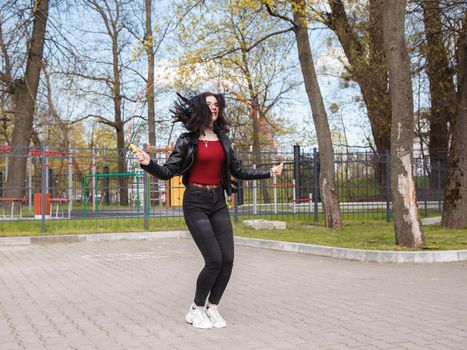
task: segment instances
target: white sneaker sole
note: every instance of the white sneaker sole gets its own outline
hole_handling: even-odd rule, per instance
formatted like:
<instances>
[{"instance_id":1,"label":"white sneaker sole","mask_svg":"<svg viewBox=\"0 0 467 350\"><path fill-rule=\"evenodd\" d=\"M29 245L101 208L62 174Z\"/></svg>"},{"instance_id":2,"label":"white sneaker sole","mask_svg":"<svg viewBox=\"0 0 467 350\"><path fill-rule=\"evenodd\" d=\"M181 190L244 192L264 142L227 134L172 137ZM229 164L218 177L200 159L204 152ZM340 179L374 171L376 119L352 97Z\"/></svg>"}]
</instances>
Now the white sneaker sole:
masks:
<instances>
[{"instance_id":1,"label":"white sneaker sole","mask_svg":"<svg viewBox=\"0 0 467 350\"><path fill-rule=\"evenodd\" d=\"M219 321L220 322L215 322L212 317L211 318L207 312L207 315L212 324L213 328L223 328L227 327L227 324L225 320Z\"/></svg>"},{"instance_id":2,"label":"white sneaker sole","mask_svg":"<svg viewBox=\"0 0 467 350\"><path fill-rule=\"evenodd\" d=\"M227 327L227 324L226 323L222 323L216 324L217 323L212 323L213 328L223 328Z\"/></svg>"},{"instance_id":3,"label":"white sneaker sole","mask_svg":"<svg viewBox=\"0 0 467 350\"><path fill-rule=\"evenodd\" d=\"M185 318L186 322L190 324L194 327L200 329L209 329L213 328L213 326L212 324L206 325L201 325L195 324L190 316L190 313L188 313Z\"/></svg>"}]
</instances>

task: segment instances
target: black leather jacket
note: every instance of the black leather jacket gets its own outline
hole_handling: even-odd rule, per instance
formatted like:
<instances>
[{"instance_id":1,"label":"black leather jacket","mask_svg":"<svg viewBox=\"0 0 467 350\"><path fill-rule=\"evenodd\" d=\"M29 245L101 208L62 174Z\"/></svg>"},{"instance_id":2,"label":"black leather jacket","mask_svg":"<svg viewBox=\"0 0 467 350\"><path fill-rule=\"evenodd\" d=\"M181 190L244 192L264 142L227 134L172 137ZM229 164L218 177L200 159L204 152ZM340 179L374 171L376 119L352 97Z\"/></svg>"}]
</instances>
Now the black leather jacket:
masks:
<instances>
[{"instance_id":1,"label":"black leather jacket","mask_svg":"<svg viewBox=\"0 0 467 350\"><path fill-rule=\"evenodd\" d=\"M198 137L193 133L183 133L177 140L173 150L165 164L159 165L151 159L149 165L141 165L141 168L150 174L162 180L167 180L175 176L182 175L183 185L188 186L189 170L196 160L198 149ZM236 156L231 146L233 142L223 133L218 131L217 135L223 146L227 157L222 169L222 186L229 196L232 194L232 188L230 180L232 174L236 178L245 180L270 178L270 169L258 168L260 169L248 168L243 168L240 161Z\"/></svg>"}]
</instances>

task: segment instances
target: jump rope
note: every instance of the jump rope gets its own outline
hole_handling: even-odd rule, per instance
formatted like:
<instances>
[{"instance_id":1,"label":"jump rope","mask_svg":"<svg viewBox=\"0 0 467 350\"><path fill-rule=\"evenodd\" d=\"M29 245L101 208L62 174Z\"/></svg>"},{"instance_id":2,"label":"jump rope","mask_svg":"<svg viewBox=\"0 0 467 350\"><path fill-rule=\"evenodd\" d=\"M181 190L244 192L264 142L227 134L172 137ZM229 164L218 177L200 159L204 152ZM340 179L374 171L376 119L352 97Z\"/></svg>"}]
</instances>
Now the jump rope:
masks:
<instances>
[{"instance_id":1,"label":"jump rope","mask_svg":"<svg viewBox=\"0 0 467 350\"><path fill-rule=\"evenodd\" d=\"M251 111L253 117L264 133L268 141L274 149L274 152L277 158L280 163L279 168L282 172L284 165L282 157L279 152L277 145L265 124L260 118L258 113L255 107L245 98L239 94L225 87L228 91L232 93L239 101L247 106Z\"/></svg>"},{"instance_id":2,"label":"jump rope","mask_svg":"<svg viewBox=\"0 0 467 350\"><path fill-rule=\"evenodd\" d=\"M135 106L128 120L128 124L127 135L128 147L132 150L130 151L137 152L141 150L135 145L131 142L131 133L133 128L135 116L137 111L140 107L141 102L143 98L147 93L147 91L155 84L151 84L142 91L137 97L135 104Z\"/></svg>"}]
</instances>

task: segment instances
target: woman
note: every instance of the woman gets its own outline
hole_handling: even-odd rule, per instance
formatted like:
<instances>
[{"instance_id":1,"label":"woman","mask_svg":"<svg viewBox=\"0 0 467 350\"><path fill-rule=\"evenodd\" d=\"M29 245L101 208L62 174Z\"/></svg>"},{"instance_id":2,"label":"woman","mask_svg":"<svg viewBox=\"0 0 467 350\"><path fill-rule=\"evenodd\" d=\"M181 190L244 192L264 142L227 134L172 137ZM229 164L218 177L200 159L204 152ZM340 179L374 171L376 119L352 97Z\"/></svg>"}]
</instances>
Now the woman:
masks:
<instances>
[{"instance_id":1,"label":"woman","mask_svg":"<svg viewBox=\"0 0 467 350\"><path fill-rule=\"evenodd\" d=\"M261 179L280 175L282 171L282 164L269 169L243 168L234 153L231 140L227 137L228 125L224 112L225 102L223 95L204 92L190 99L181 96L173 111L174 122L181 122L189 132L181 135L176 142L174 149L165 163L161 166L149 158L148 154L140 150L135 150L134 154L144 170L155 177L165 180L177 175L182 175L183 183L186 187L183 200L183 211L186 224L205 261L205 265L198 276L194 301L186 317L186 321L197 328L221 328L227 325L219 312L217 307L230 278L233 264L234 252L233 232L228 209L226 205L225 192L229 197L232 193L231 176L241 179Z\"/></svg>"}]
</instances>

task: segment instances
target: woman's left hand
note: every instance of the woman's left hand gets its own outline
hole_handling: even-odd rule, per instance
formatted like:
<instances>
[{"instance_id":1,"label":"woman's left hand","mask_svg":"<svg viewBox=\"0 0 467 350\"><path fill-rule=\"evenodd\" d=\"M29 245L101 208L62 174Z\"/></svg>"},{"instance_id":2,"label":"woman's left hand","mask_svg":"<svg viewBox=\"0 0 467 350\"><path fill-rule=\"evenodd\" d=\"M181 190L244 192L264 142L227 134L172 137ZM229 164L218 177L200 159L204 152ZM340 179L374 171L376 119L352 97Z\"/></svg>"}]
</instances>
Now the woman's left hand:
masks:
<instances>
[{"instance_id":1,"label":"woman's left hand","mask_svg":"<svg viewBox=\"0 0 467 350\"><path fill-rule=\"evenodd\" d=\"M135 147L133 150L133 153L138 162L143 165L148 165L150 162L150 156L145 152Z\"/></svg>"},{"instance_id":2,"label":"woman's left hand","mask_svg":"<svg viewBox=\"0 0 467 350\"><path fill-rule=\"evenodd\" d=\"M283 168L283 163L280 163L280 164L271 168L272 177L273 176L275 176L276 177L281 175Z\"/></svg>"}]
</instances>

